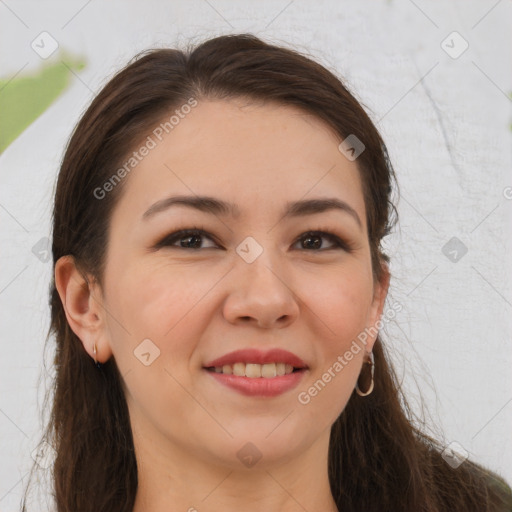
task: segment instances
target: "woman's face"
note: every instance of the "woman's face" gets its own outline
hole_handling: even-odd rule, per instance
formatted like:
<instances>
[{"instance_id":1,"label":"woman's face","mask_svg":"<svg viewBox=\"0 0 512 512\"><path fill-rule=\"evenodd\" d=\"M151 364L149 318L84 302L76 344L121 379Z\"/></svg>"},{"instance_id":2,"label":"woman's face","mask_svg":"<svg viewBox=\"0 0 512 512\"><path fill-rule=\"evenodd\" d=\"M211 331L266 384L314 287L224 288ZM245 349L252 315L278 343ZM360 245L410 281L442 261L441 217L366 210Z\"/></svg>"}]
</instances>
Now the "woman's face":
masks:
<instances>
[{"instance_id":1,"label":"woman's face","mask_svg":"<svg viewBox=\"0 0 512 512\"><path fill-rule=\"evenodd\" d=\"M126 177L125 189L112 217L102 300L106 328L97 340L103 361L112 353L122 375L136 444L165 456L180 453L218 464L240 467L244 455L262 456L258 467L299 456L321 439L326 448L330 427L345 406L354 388L363 361L364 347L356 352L352 341L380 318L387 287L373 282L363 194L356 162L348 160L338 149L339 141L321 121L292 107L248 104L242 100L201 101L160 141L151 133L155 144ZM289 351L308 366L292 376L276 377L283 385L279 390L271 378L259 377L249 390L226 384L230 381L249 381L250 377L222 376L205 368L208 363L234 351L249 349L263 353L274 348ZM204 196L231 206L223 210L211 202L199 207L159 202L179 195L195 202ZM348 205L342 209L290 204L316 200L335 199ZM175 231L197 228L206 234L170 236ZM239 363L255 363L258 356L235 356ZM237 365L237 372L259 371L260 366ZM263 360L265 374L275 371L271 361ZM329 234L308 236L306 232L316 230ZM352 348L353 357L349 362L343 355ZM283 364L286 357L274 355L275 362ZM365 349L370 352L374 339L369 338ZM308 391L318 380L316 393ZM334 363L344 360L341 371Z\"/></svg>"}]
</instances>

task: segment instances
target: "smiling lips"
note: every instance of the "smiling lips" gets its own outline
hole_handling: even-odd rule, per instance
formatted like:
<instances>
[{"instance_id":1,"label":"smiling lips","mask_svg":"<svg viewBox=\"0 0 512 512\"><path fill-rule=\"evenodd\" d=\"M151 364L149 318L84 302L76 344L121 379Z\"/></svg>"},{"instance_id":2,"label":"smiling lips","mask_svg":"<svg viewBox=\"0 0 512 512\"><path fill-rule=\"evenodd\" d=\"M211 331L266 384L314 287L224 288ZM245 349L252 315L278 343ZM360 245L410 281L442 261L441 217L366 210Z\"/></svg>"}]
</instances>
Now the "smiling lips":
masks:
<instances>
[{"instance_id":1,"label":"smiling lips","mask_svg":"<svg viewBox=\"0 0 512 512\"><path fill-rule=\"evenodd\" d=\"M237 363L265 365L271 363L286 363L297 369L307 368L307 365L296 355L286 350L280 349L273 349L264 351L256 349L244 349L231 352L221 357L211 361L204 365L205 368L214 367L222 367L225 365L234 365Z\"/></svg>"},{"instance_id":2,"label":"smiling lips","mask_svg":"<svg viewBox=\"0 0 512 512\"><path fill-rule=\"evenodd\" d=\"M262 365L258 364L238 362L233 365L229 365L217 366L213 368L208 368L208 370L228 375L232 374L236 376L252 378L274 378L277 376L281 376L292 373L294 371L294 367L290 364L284 363L267 363Z\"/></svg>"},{"instance_id":3,"label":"smiling lips","mask_svg":"<svg viewBox=\"0 0 512 512\"><path fill-rule=\"evenodd\" d=\"M245 349L232 352L207 363L203 368L213 377L221 383L245 395L252 396L275 396L291 389L297 385L309 367L297 356L290 352L280 349L275 349L264 351L253 349Z\"/></svg>"}]
</instances>

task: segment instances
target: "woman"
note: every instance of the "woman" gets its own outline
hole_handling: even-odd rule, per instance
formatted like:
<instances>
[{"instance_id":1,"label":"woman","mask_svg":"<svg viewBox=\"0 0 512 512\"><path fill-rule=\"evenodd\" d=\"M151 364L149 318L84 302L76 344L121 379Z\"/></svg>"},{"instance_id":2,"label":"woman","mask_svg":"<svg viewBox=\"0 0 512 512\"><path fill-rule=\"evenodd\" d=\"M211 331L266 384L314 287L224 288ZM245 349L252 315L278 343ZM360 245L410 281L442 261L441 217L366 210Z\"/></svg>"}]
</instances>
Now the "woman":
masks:
<instances>
[{"instance_id":1,"label":"woman","mask_svg":"<svg viewBox=\"0 0 512 512\"><path fill-rule=\"evenodd\" d=\"M115 76L96 97L72 134L58 177L53 218L54 281L51 289L52 331L57 340L55 399L45 439L55 448L54 480L57 511L263 510L268 511L512 511L512 491L502 479L467 459L448 463L439 444L415 426L378 334L389 284L388 258L379 245L393 226L394 208L390 199L394 175L384 143L364 110L343 84L321 65L291 50L270 45L251 35L228 35L209 40L187 53L171 49L147 51Z\"/></svg>"}]
</instances>

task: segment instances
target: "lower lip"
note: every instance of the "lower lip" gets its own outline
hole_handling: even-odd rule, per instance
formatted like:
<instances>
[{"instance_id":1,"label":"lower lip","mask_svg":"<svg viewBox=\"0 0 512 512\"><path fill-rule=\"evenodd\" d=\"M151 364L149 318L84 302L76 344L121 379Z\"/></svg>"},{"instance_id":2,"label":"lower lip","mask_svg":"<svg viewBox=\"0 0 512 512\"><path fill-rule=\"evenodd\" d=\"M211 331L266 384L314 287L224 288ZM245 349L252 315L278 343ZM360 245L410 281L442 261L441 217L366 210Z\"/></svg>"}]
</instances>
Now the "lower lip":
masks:
<instances>
[{"instance_id":1,"label":"lower lip","mask_svg":"<svg viewBox=\"0 0 512 512\"><path fill-rule=\"evenodd\" d=\"M205 371L222 384L231 388L246 396L256 396L273 397L284 393L292 389L297 386L307 370L303 369L281 376L277 376L273 378L255 378L243 377L215 372L204 369Z\"/></svg>"}]
</instances>

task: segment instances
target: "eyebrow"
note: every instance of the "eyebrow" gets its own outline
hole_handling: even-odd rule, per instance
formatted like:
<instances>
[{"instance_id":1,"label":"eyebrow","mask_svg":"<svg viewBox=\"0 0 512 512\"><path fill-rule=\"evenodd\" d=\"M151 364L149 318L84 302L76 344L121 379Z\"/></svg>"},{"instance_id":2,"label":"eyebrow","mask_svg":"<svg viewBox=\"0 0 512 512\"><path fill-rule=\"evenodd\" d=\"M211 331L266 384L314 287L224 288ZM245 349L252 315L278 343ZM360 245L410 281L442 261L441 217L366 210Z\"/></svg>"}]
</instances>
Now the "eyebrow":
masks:
<instances>
[{"instance_id":1,"label":"eyebrow","mask_svg":"<svg viewBox=\"0 0 512 512\"><path fill-rule=\"evenodd\" d=\"M173 206L183 206L191 208L214 215L237 217L240 215L240 210L237 204L231 203L209 196L185 196L172 196L156 202L143 214L142 220L146 220L158 213L166 210ZM287 217L292 218L325 212L331 210L336 210L344 212L350 215L357 223L360 228L362 228L362 223L360 218L354 208L344 201L337 198L314 198L316 199L302 200L286 203L282 218Z\"/></svg>"}]
</instances>

